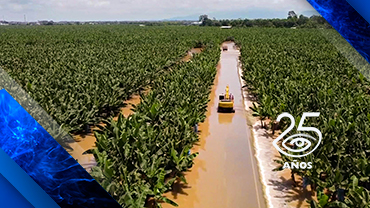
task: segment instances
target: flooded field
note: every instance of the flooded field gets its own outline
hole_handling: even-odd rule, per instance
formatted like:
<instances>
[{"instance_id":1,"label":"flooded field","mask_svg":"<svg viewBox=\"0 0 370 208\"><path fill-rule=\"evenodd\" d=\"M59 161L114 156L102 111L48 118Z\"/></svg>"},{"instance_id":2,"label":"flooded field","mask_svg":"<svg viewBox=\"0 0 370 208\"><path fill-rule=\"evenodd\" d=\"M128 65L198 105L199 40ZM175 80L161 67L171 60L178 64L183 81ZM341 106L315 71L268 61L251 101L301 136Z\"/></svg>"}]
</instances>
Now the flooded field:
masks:
<instances>
[{"instance_id":1,"label":"flooded field","mask_svg":"<svg viewBox=\"0 0 370 208\"><path fill-rule=\"evenodd\" d=\"M89 171L92 167L96 165L95 157L91 154L82 154L86 151L95 147L96 138L93 132L98 127L95 127L91 129L91 133L78 135L74 135L75 142L69 145L73 148L73 151L69 152L73 158L77 160L82 167ZM132 98L124 102L128 105L125 107L121 109L121 114L122 114L126 117L133 113L132 110L132 105L136 105L140 103L141 100L139 95L133 95ZM119 119L117 115L114 119L115 120Z\"/></svg>"},{"instance_id":2,"label":"flooded field","mask_svg":"<svg viewBox=\"0 0 370 208\"><path fill-rule=\"evenodd\" d=\"M82 167L89 171L92 167L96 165L95 157L91 154L82 154L86 151L95 147L96 138L93 132L98 127L94 127L91 129L91 133L86 134L74 135L75 143L70 144L74 151L69 152L73 158L77 160ZM132 105L137 105L141 102L140 95L133 95L130 99L124 102L127 104L126 107L121 108L120 113L127 117L134 112L132 110ZM193 48L187 52L187 55L180 60L186 62L190 61L194 54L202 53L202 48ZM146 90L142 93L147 94L150 90ZM119 119L117 115L114 119L115 120Z\"/></svg>"},{"instance_id":3,"label":"flooded field","mask_svg":"<svg viewBox=\"0 0 370 208\"><path fill-rule=\"evenodd\" d=\"M186 153L196 139L194 134L182 134L179 128L191 130L187 123L193 125L206 116L206 120L199 128L200 140L191 152L199 152L192 169L185 173L189 184L178 183L174 190L165 194L183 207L306 207L323 198L334 204L339 203L338 190L326 191L327 187L322 175L334 176L339 172L344 176L343 180L332 181L331 187L344 187L346 207L357 207L351 202L361 202L362 198L353 194L355 190L366 190L366 179L369 174L361 167L352 164L361 164L365 150L370 148L363 138L370 124L356 121L367 120L367 107L370 99L366 91L370 84L347 59L317 29L300 27L295 30L288 28L238 27L228 30L212 27L189 27L170 25L139 27L132 25L74 25L35 27L24 26L10 27L2 31L0 41L1 53L0 65L56 122L44 124L49 128L57 127L58 122L68 132L84 132L87 125L95 126L106 117L105 110L122 108L122 102L136 91L146 86L153 92L153 85L147 86L158 78L162 83L156 87L158 101L145 96L148 101L148 108L144 108L135 116L141 129L134 125L136 121L130 121L127 130L132 138L124 148L114 149L118 144L113 139L116 133L106 128L102 142L108 142L110 148L100 145L99 154L110 152L106 160L116 161L111 167L115 177L111 184L124 184L114 189L102 179L97 179L114 198L126 207L143 207L151 197L155 203L161 203L164 192L162 177L156 177L153 170L167 174L168 179L179 170L187 170L188 165L193 162L192 156L183 157L185 161L180 164L175 154ZM293 182L290 169L279 172L271 171L279 165L272 159L281 159L280 154L272 145L273 138L270 125L265 128L258 124L262 121L267 123L283 112L293 113L297 121L303 112L320 112L320 118L306 120L305 126L311 126L323 131L322 147L304 160L314 162L314 171L298 171ZM226 39L237 41L241 51L240 59L243 63L244 80L250 88L243 88L252 101L260 104L256 110L261 116L251 117L253 111L243 104L237 70L238 51L231 42L227 44L231 50L220 52L219 42ZM95 138L93 133L75 136L76 142L71 145L74 150L69 153L87 169L96 164L93 155L82 154L95 146ZM217 114L218 94L223 92L228 84L235 97L235 114ZM327 157L333 152L338 152L339 156L351 155L346 163L337 164L337 157ZM341 36L331 29L320 29L333 37L336 42L341 43ZM204 112L209 96L208 88L215 82L208 106L208 113ZM314 188L302 184L302 177L309 178ZM121 111L126 116L132 113L130 105ZM147 128L146 115L153 115L152 122ZM362 181L355 187L347 186L358 179ZM217 77L214 72L222 54ZM164 122L168 124L168 128L155 128ZM121 175L128 176L129 181L122 183ZM101 162L98 168L104 170L107 163ZM117 132L126 132L126 127L122 125ZM132 101L140 104L140 98L134 96ZM290 162L291 158L282 157L282 162ZM183 122L171 122L178 116ZM203 47L191 51L191 47ZM121 159L124 152L127 160ZM348 144L348 137L354 142ZM201 54L193 56L198 50ZM187 64L175 64L181 61ZM370 200L363 203L370 204Z\"/></svg>"},{"instance_id":4,"label":"flooded field","mask_svg":"<svg viewBox=\"0 0 370 208\"><path fill-rule=\"evenodd\" d=\"M207 118L205 122L200 125L200 143L194 147L193 151L199 152L199 156L195 159L193 168L186 174L187 184L177 183L175 188L172 192L166 193L166 197L170 198L184 208L222 208L249 207L253 208L266 207L266 203L264 198L254 151L252 138L247 123L241 91L241 86L238 75L238 62L239 52L235 47L234 43L223 43L228 46L228 51L221 52L221 58L218 69L218 73L210 96L211 100L208 106ZM217 113L218 95L224 92L227 85L230 87L230 92L235 96L235 104L234 102L235 113ZM164 203L164 207L173 207Z\"/></svg>"},{"instance_id":5,"label":"flooded field","mask_svg":"<svg viewBox=\"0 0 370 208\"><path fill-rule=\"evenodd\" d=\"M190 61L194 54L198 54L202 52L202 48L191 48L193 49L189 50L186 56L182 58L182 61L186 62Z\"/></svg>"}]
</instances>

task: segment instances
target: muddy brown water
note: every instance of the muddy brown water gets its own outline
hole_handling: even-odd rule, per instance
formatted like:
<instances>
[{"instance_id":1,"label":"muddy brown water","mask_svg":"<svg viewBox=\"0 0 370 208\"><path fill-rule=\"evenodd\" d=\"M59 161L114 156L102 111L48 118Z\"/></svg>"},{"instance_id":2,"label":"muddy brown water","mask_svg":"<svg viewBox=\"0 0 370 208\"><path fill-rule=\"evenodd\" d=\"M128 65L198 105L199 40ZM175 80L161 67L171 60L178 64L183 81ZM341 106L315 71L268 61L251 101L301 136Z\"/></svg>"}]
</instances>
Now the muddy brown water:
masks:
<instances>
[{"instance_id":1,"label":"muddy brown water","mask_svg":"<svg viewBox=\"0 0 370 208\"><path fill-rule=\"evenodd\" d=\"M88 172L94 166L96 166L96 162L94 156L91 154L82 154L88 150L95 148L96 139L93 131L97 129L97 127L90 128L92 133L76 135L73 136L76 142L69 144L73 150L69 152L73 158L77 160L81 166L85 168ZM120 113L127 117L134 112L132 110L132 105L137 105L141 102L140 95L133 95L130 99L124 102L127 104L126 107L120 109ZM180 60L185 62L190 61L194 54L202 53L202 48L193 48L188 51L186 56L185 56ZM144 94L146 94L150 91L145 89ZM119 119L117 115L114 119L115 120Z\"/></svg>"},{"instance_id":2,"label":"muddy brown water","mask_svg":"<svg viewBox=\"0 0 370 208\"><path fill-rule=\"evenodd\" d=\"M191 60L194 54L198 54L202 52L202 48L193 48L187 52L187 55L182 58L181 61L187 62Z\"/></svg>"},{"instance_id":3,"label":"muddy brown water","mask_svg":"<svg viewBox=\"0 0 370 208\"><path fill-rule=\"evenodd\" d=\"M92 133L86 134L74 135L74 138L77 142L71 144L70 146L72 147L73 151L69 152L73 158L77 160L81 166L85 168L88 172L94 166L96 166L96 162L94 156L91 154L82 154L87 150L95 148L95 144L96 140L95 136L93 132L98 128L94 126L91 130ZM136 105L140 103L141 100L139 95L134 95L128 100L123 103L127 103L126 107L120 109L120 113L127 117L134 112L132 110L132 105ZM118 119L118 115L112 119L116 120ZM147 93L147 91L143 93Z\"/></svg>"},{"instance_id":4,"label":"muddy brown water","mask_svg":"<svg viewBox=\"0 0 370 208\"><path fill-rule=\"evenodd\" d=\"M207 117L204 123L200 124L199 128L200 132L200 142L191 150L199 153L194 162L194 166L185 175L188 184L184 184L180 182L176 183L173 191L167 193L164 195L178 204L180 208L260 208L267 207L263 193L261 182L256 161L251 132L248 126L243 101L241 90L241 86L238 75L238 64L239 52L235 47L233 42L223 43L228 46L228 51L222 51L218 71L210 97L211 100L208 105ZM230 87L230 92L234 95L235 99L234 103L235 113L217 113L218 95L224 92L227 85ZM163 207L168 208L173 207L168 204L163 204Z\"/></svg>"}]
</instances>

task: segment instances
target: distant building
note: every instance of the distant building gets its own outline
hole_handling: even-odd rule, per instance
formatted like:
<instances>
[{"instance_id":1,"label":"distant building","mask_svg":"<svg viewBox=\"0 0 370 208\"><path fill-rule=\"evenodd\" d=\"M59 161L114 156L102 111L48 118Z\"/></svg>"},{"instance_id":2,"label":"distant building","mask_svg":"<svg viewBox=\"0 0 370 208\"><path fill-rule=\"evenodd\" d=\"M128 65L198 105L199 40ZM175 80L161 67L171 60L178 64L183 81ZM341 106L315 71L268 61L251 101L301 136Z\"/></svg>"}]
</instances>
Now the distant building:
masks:
<instances>
[{"instance_id":1,"label":"distant building","mask_svg":"<svg viewBox=\"0 0 370 208\"><path fill-rule=\"evenodd\" d=\"M139 24L140 27L144 27L146 25L142 24Z\"/></svg>"},{"instance_id":2,"label":"distant building","mask_svg":"<svg viewBox=\"0 0 370 208\"><path fill-rule=\"evenodd\" d=\"M9 23L5 21L0 21L0 25L9 25Z\"/></svg>"},{"instance_id":3,"label":"distant building","mask_svg":"<svg viewBox=\"0 0 370 208\"><path fill-rule=\"evenodd\" d=\"M231 26L222 26L219 28L224 29L231 29L233 27Z\"/></svg>"},{"instance_id":4,"label":"distant building","mask_svg":"<svg viewBox=\"0 0 370 208\"><path fill-rule=\"evenodd\" d=\"M38 21L39 25L52 25L55 23L51 20L52 21L46 20L40 20L42 21Z\"/></svg>"}]
</instances>

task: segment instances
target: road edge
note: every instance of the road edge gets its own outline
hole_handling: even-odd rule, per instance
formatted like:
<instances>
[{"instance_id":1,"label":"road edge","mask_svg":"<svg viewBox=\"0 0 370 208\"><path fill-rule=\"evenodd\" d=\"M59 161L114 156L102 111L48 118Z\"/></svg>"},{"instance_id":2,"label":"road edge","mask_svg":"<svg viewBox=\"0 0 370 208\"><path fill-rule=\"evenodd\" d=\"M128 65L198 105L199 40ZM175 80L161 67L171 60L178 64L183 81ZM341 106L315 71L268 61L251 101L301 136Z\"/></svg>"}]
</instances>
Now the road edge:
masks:
<instances>
[{"instance_id":1,"label":"road edge","mask_svg":"<svg viewBox=\"0 0 370 208\"><path fill-rule=\"evenodd\" d=\"M248 91L248 87L244 87L241 89L244 102L244 106L247 116L247 120L248 124L251 128L251 135L253 139L253 147L255 152L255 156L257 161L258 171L260 175L260 179L262 184L263 196L265 200L268 207L271 208L278 207L276 208L287 207L288 205L282 197L278 198L273 196L278 196L282 194L281 191L276 191L273 186L270 185L269 181L276 180L277 172L272 170L277 167L276 163L274 161L277 150L273 148L272 142L273 140L269 135L267 129L261 127L261 122L252 116L253 111L249 108L252 107L254 102L250 100L251 95ZM246 82L242 79L243 71L242 64L240 60L238 60L238 69L239 81L241 82L242 86L246 86Z\"/></svg>"}]
</instances>

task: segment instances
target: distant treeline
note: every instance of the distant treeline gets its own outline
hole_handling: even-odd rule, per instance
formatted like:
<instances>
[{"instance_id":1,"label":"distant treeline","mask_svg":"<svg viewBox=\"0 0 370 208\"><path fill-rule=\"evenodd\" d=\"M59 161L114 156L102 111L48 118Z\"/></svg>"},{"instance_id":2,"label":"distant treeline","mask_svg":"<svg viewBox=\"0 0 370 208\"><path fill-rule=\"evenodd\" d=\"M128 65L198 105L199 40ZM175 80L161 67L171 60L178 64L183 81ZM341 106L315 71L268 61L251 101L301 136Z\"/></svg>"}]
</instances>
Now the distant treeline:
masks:
<instances>
[{"instance_id":1,"label":"distant treeline","mask_svg":"<svg viewBox=\"0 0 370 208\"><path fill-rule=\"evenodd\" d=\"M302 15L298 15L293 11L289 11L287 19L280 19L276 18L272 19L222 19L224 20L211 19L205 14L199 16L199 21L189 20L180 20L146 21L88 21L84 22L76 21L66 21L54 22L51 20L45 20L34 22L14 22L0 21L0 25L129 25L152 26L184 25L209 26L215 26L250 27L290 28L294 27L301 28L333 28L322 16L316 15L309 17Z\"/></svg>"},{"instance_id":2,"label":"distant treeline","mask_svg":"<svg viewBox=\"0 0 370 208\"><path fill-rule=\"evenodd\" d=\"M284 19L255 19L251 20L249 19L245 19L221 20L211 19L206 15L202 15L199 17L200 25L203 26L222 26L245 27L265 27L288 28L294 27L301 28L333 28L322 16L316 15L309 17L303 15L297 16L293 10L288 13L288 18Z\"/></svg>"}]
</instances>

